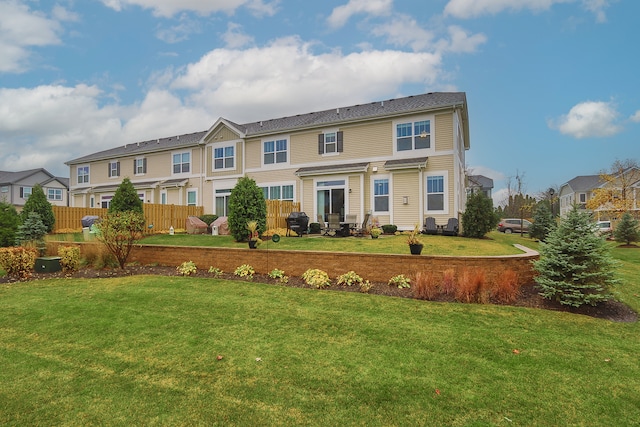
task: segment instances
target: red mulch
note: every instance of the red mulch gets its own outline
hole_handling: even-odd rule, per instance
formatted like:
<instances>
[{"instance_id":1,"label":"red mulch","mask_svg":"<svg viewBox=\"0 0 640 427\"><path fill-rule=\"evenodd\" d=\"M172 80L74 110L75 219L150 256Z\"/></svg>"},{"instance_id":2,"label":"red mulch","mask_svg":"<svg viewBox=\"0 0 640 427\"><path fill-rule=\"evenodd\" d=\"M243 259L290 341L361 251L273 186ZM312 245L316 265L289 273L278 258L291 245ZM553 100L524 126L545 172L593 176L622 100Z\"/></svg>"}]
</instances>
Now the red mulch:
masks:
<instances>
[{"instance_id":1,"label":"red mulch","mask_svg":"<svg viewBox=\"0 0 640 427\"><path fill-rule=\"evenodd\" d=\"M619 322L635 322L638 318L637 313L625 304L618 301L612 300L593 306L584 306L577 308L570 307L542 298L538 293L534 282L521 287L518 299L510 305L566 312ZM54 278L110 278L145 274L171 276L180 276L175 267L131 265L122 270L118 268L108 269L101 269L83 268L73 274L65 274L61 272L51 273L34 273L32 277L26 280L40 280ZM368 293L396 297L413 298L412 289L402 289L383 283L373 283L373 287ZM265 274L255 274L253 282L303 288L312 288L299 277L290 277L287 284L282 284ZM334 284L328 289L351 292L359 292L359 286L338 286ZM199 270L193 277L199 277L214 278L213 274L209 273L205 270ZM231 280L244 280L230 273L224 273L219 278ZM0 283L16 283L20 280L1 276ZM444 295L438 297L437 301L450 302L455 303L452 297Z\"/></svg>"}]
</instances>

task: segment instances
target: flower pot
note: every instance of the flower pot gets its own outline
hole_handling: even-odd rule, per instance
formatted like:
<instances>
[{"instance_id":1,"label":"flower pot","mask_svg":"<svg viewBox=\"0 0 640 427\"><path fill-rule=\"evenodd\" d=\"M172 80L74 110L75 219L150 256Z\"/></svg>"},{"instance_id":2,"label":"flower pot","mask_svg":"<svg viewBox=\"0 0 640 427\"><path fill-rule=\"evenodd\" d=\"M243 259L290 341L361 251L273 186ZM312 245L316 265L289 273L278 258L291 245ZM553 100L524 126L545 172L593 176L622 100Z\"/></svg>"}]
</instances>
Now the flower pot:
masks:
<instances>
[{"instance_id":1,"label":"flower pot","mask_svg":"<svg viewBox=\"0 0 640 427\"><path fill-rule=\"evenodd\" d=\"M257 244L258 242L254 240L249 240L248 242L250 250L251 249L255 249L257 248Z\"/></svg>"},{"instance_id":2,"label":"flower pot","mask_svg":"<svg viewBox=\"0 0 640 427\"><path fill-rule=\"evenodd\" d=\"M371 235L372 240L373 239L376 239L380 236L376 235Z\"/></svg>"},{"instance_id":3,"label":"flower pot","mask_svg":"<svg viewBox=\"0 0 640 427\"><path fill-rule=\"evenodd\" d=\"M410 247L410 251L412 255L420 255L423 248L423 244L410 244L409 247Z\"/></svg>"}]
</instances>

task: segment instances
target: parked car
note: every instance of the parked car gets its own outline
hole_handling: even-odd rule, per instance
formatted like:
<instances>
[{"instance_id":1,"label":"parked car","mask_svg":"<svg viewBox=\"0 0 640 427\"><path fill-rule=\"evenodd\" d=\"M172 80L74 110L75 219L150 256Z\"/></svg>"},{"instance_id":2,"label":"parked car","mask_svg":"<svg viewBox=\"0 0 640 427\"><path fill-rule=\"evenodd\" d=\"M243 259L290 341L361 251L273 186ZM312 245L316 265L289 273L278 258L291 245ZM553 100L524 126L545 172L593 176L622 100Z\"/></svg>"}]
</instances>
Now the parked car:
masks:
<instances>
[{"instance_id":1,"label":"parked car","mask_svg":"<svg viewBox=\"0 0 640 427\"><path fill-rule=\"evenodd\" d=\"M508 218L500 220L497 227L498 231L503 232L507 234L525 232L523 233L528 233L532 223L527 220L523 220L515 218Z\"/></svg>"},{"instance_id":2,"label":"parked car","mask_svg":"<svg viewBox=\"0 0 640 427\"><path fill-rule=\"evenodd\" d=\"M611 225L611 221L597 221L596 226L597 227L596 232L597 235L602 236L610 237L612 234L613 230Z\"/></svg>"}]
</instances>

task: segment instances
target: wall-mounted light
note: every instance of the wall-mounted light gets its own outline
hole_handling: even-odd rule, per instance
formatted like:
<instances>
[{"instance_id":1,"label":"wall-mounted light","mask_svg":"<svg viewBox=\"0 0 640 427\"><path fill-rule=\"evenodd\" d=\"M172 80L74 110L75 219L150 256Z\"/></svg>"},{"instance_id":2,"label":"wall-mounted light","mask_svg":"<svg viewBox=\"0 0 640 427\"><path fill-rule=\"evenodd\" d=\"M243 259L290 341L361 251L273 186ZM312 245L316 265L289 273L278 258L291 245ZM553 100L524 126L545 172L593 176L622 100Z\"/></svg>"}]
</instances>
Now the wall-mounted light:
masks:
<instances>
[{"instance_id":1,"label":"wall-mounted light","mask_svg":"<svg viewBox=\"0 0 640 427\"><path fill-rule=\"evenodd\" d=\"M352 193L352 189L350 187L349 189L349 193Z\"/></svg>"},{"instance_id":2,"label":"wall-mounted light","mask_svg":"<svg viewBox=\"0 0 640 427\"><path fill-rule=\"evenodd\" d=\"M374 172L374 173L378 171L378 167L377 166L373 166L372 168L372 172Z\"/></svg>"},{"instance_id":3,"label":"wall-mounted light","mask_svg":"<svg viewBox=\"0 0 640 427\"><path fill-rule=\"evenodd\" d=\"M407 196L403 196L402 198L402 202L405 206L406 205L409 203L409 197Z\"/></svg>"}]
</instances>

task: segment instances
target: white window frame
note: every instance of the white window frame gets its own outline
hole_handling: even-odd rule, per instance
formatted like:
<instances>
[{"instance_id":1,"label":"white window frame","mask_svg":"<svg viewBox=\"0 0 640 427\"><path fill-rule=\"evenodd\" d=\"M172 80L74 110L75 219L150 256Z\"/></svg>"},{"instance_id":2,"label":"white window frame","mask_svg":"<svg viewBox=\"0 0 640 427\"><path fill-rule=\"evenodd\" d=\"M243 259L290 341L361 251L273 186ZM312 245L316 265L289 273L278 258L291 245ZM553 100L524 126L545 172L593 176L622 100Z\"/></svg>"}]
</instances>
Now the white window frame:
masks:
<instances>
[{"instance_id":1,"label":"white window frame","mask_svg":"<svg viewBox=\"0 0 640 427\"><path fill-rule=\"evenodd\" d=\"M339 128L335 128L333 129L329 129L323 130L323 134L324 144L322 157L338 156L340 153L338 150L338 136ZM327 135L333 135L333 141L327 142ZM333 146L333 151L327 151L328 144Z\"/></svg>"},{"instance_id":2,"label":"white window frame","mask_svg":"<svg viewBox=\"0 0 640 427\"><path fill-rule=\"evenodd\" d=\"M585 204L587 201L587 194L585 193L578 193L578 198L579 204Z\"/></svg>"},{"instance_id":3,"label":"white window frame","mask_svg":"<svg viewBox=\"0 0 640 427\"><path fill-rule=\"evenodd\" d=\"M113 193L111 194L102 194L100 197L100 207L103 208L109 208L114 195Z\"/></svg>"},{"instance_id":4,"label":"white window frame","mask_svg":"<svg viewBox=\"0 0 640 427\"><path fill-rule=\"evenodd\" d=\"M3 193L8 193L9 191L9 186L3 186L1 187L0 188L0 192Z\"/></svg>"},{"instance_id":5,"label":"white window frame","mask_svg":"<svg viewBox=\"0 0 640 427\"><path fill-rule=\"evenodd\" d=\"M22 189L22 197L25 201L26 200L31 196L33 191L33 187L29 186L23 186Z\"/></svg>"},{"instance_id":6,"label":"white window frame","mask_svg":"<svg viewBox=\"0 0 640 427\"><path fill-rule=\"evenodd\" d=\"M63 199L63 194L62 189L58 188L47 188L47 199L49 200L58 201L62 201ZM50 196L53 191L53 197ZM58 196L59 193L59 198Z\"/></svg>"},{"instance_id":7,"label":"white window frame","mask_svg":"<svg viewBox=\"0 0 640 427\"><path fill-rule=\"evenodd\" d=\"M78 184L81 184L90 183L90 166L88 165L80 165L82 166L77 166L76 171L76 179ZM86 173L81 174L81 171L84 171L86 168ZM82 176L82 181L81 179Z\"/></svg>"},{"instance_id":8,"label":"white window frame","mask_svg":"<svg viewBox=\"0 0 640 427\"><path fill-rule=\"evenodd\" d=\"M237 144L233 143L226 142L212 145L212 171L235 170L237 167ZM221 157L223 165L221 168L216 167L216 150L222 150L223 157ZM234 151L232 156L228 156L226 151L230 148ZM233 159L233 166L227 166L227 159Z\"/></svg>"},{"instance_id":9,"label":"white window frame","mask_svg":"<svg viewBox=\"0 0 640 427\"><path fill-rule=\"evenodd\" d=\"M165 205L168 203L168 195L166 190L162 190L160 193L160 204Z\"/></svg>"},{"instance_id":10,"label":"white window frame","mask_svg":"<svg viewBox=\"0 0 640 427\"><path fill-rule=\"evenodd\" d=\"M197 206L198 204L198 190L195 188L189 188L191 189L187 189L185 202L186 206ZM192 203L189 202L189 196L190 194L194 194L194 202Z\"/></svg>"},{"instance_id":11,"label":"white window frame","mask_svg":"<svg viewBox=\"0 0 640 427\"><path fill-rule=\"evenodd\" d=\"M134 175L142 175L146 174L145 159L144 157L134 158L135 162L135 168Z\"/></svg>"},{"instance_id":12,"label":"white window frame","mask_svg":"<svg viewBox=\"0 0 640 427\"><path fill-rule=\"evenodd\" d=\"M109 178L118 178L120 175L120 162L118 161L110 161L108 165L108 174Z\"/></svg>"},{"instance_id":13,"label":"white window frame","mask_svg":"<svg viewBox=\"0 0 640 427\"><path fill-rule=\"evenodd\" d=\"M290 164L290 150L291 144L289 135L280 135L275 137L267 138L263 138L261 141L261 161L262 167L271 168L279 168ZM272 142L274 148L273 152L267 153L265 149L265 144ZM268 154L273 154L274 163L265 163L265 156ZM283 140L286 145L286 150L281 150L283 149L278 150L278 142ZM283 152L286 156L286 160L278 162L278 153L282 154Z\"/></svg>"},{"instance_id":14,"label":"white window frame","mask_svg":"<svg viewBox=\"0 0 640 427\"><path fill-rule=\"evenodd\" d=\"M171 169L172 175L181 175L190 174L192 170L192 152L189 150L185 151L176 151L171 153ZM181 157L180 165L180 172L175 172L175 166L179 163L176 163L174 157L178 155L182 156ZM188 163L182 161L183 157L186 153L189 157ZM188 171L183 171L185 164L188 164Z\"/></svg>"},{"instance_id":15,"label":"white window frame","mask_svg":"<svg viewBox=\"0 0 640 427\"><path fill-rule=\"evenodd\" d=\"M393 150L394 154L406 154L409 156L415 156L416 154L431 153L435 151L435 117L432 115L424 115L422 116L415 116L406 118L402 120L396 120L392 122L393 130ZM417 122L429 121L429 148L416 148L415 127ZM405 150L398 150L398 125L405 125L407 124L411 124L411 149Z\"/></svg>"},{"instance_id":16,"label":"white window frame","mask_svg":"<svg viewBox=\"0 0 640 427\"><path fill-rule=\"evenodd\" d=\"M424 208L426 213L431 214L449 214L449 199L448 180L448 176L449 172L445 170L443 171L432 171L425 174L424 179ZM443 194L443 210L437 210L429 209L428 200L429 193L428 190L428 183L429 177L443 177L443 192L438 194Z\"/></svg>"},{"instance_id":17,"label":"white window frame","mask_svg":"<svg viewBox=\"0 0 640 427\"><path fill-rule=\"evenodd\" d=\"M268 198L267 196L265 199L272 200L296 201L296 189L295 182L277 182L273 183L267 183L259 184L259 186L263 191L263 195L266 189ZM283 198L283 188L288 186L292 187L292 198ZM271 197L272 189L278 187L280 196L279 198L275 199Z\"/></svg>"},{"instance_id":18,"label":"white window frame","mask_svg":"<svg viewBox=\"0 0 640 427\"><path fill-rule=\"evenodd\" d=\"M391 212L392 203L391 205L392 197L391 193L392 191L392 184L390 175L377 175L377 174L371 178L371 211L377 215L387 215ZM387 180L388 190L386 195L388 203L388 209L384 211L377 211L375 208L375 200L377 196L375 194L376 187L375 180Z\"/></svg>"}]
</instances>

